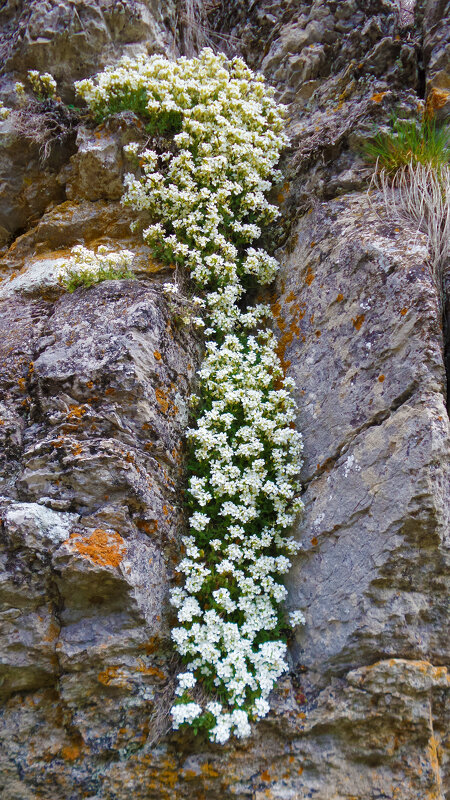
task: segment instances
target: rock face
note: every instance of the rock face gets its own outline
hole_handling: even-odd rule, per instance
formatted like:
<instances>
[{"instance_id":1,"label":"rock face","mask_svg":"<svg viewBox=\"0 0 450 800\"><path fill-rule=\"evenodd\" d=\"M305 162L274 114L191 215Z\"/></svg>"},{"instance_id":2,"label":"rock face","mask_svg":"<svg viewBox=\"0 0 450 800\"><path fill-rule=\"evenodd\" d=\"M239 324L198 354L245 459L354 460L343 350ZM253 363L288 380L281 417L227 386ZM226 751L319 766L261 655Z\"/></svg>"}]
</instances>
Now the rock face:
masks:
<instances>
[{"instance_id":1,"label":"rock face","mask_svg":"<svg viewBox=\"0 0 450 800\"><path fill-rule=\"evenodd\" d=\"M443 338L438 299L428 268L426 239L388 215L379 196L366 194L371 171L360 152L374 125L386 123L393 108L410 117L424 100L445 115L450 29L445 3L431 1L417 7L415 27L388 2L236 2L198 8L226 48L241 51L253 67L263 69L289 107L290 150L284 158L285 184L278 190L283 222L272 234L282 266L271 298L283 363L296 384L300 429L304 436L304 513L294 532L304 545L288 578L289 606L303 608L307 622L290 644L291 672L278 684L270 716L256 726L250 739L224 747L210 745L188 733L170 733L169 713L177 664L170 645L171 612L167 599L183 527L184 435L200 352L198 341L180 321L181 308L161 291L171 272L153 263L120 204L124 144L136 118L120 118L96 131L75 119L72 138L42 161L34 143L22 150L11 117L2 124L7 149L0 168L8 192L1 205L4 240L14 237L0 264L0 679L0 787L4 800L108 800L143 799L332 800L444 800L448 795L446 585L450 497L450 454ZM175 31L175 3L56 2L7 3L1 8L5 56L0 88L5 104L12 103L12 86L30 67L53 72L68 102L73 81L136 49L176 54L176 42L196 40L187 30ZM67 295L56 277L69 249L78 243L134 249L138 280L111 281Z\"/></svg>"}]
</instances>

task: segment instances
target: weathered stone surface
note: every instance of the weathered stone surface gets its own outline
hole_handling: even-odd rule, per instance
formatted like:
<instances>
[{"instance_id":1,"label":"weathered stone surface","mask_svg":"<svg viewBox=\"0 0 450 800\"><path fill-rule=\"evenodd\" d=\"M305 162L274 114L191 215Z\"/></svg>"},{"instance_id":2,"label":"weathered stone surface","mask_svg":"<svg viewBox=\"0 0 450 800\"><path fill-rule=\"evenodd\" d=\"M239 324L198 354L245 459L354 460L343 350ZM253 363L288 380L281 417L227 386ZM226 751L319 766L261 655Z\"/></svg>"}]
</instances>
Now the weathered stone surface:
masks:
<instances>
[{"instance_id":1,"label":"weathered stone surface","mask_svg":"<svg viewBox=\"0 0 450 800\"><path fill-rule=\"evenodd\" d=\"M120 203L124 143L143 134L135 115L121 115L95 130L82 122L74 149L43 164L11 138L0 171L8 193L3 205L5 237L25 227L0 262L0 766L0 792L6 800L123 800L298 800L309 797L319 800L445 800L448 780L446 586L449 521L449 437L442 335L436 296L427 263L426 239L388 217L378 197L366 198L370 170L360 148L392 111L414 117L422 99L422 56L428 95L448 89L446 5L439 2L417 3L416 28L390 2L261 0L252 3L233 1L194 8L197 19L209 19L230 51L241 51L253 67L263 69L287 104L291 146L283 162L287 180L277 193L283 217L275 232L282 267L272 299L285 369L294 377L304 442L304 514L295 529L304 546L288 579L290 605L303 608L308 622L290 643L291 672L278 685L271 714L246 741L215 747L188 733L171 733L168 714L176 665L170 641L168 590L182 530L183 438L199 354L198 343L178 321L181 309L159 287L172 273L152 262L148 248L129 229L131 215ZM110 3L53 1L2 5L6 71L0 81L3 99L13 101L12 84L30 68L54 72L66 101L72 98L72 81L115 61L123 52L175 52L175 3ZM56 273L74 244L133 249L137 281L111 281L70 295L62 293ZM181 40L191 48L205 36L200 31L182 29ZM443 95L434 95L434 113L444 115ZM187 5L178 7L185 26Z\"/></svg>"},{"instance_id":2,"label":"weathered stone surface","mask_svg":"<svg viewBox=\"0 0 450 800\"><path fill-rule=\"evenodd\" d=\"M16 76L24 76L29 68L52 73L60 85L63 99L73 100L73 82L104 67L107 61L115 58L131 45L145 49L147 45L152 52L170 52L174 45L175 3L170 0L162 6L154 0L134 0L129 3L113 0L89 0L75 4L67 0L32 0L27 4L8 2L1 8L2 36L0 44L3 57L3 71L13 72Z\"/></svg>"},{"instance_id":3,"label":"weathered stone surface","mask_svg":"<svg viewBox=\"0 0 450 800\"><path fill-rule=\"evenodd\" d=\"M28 92L27 72L32 69L51 73L57 81L59 94L67 104L75 101L74 82L97 71L126 52L160 52L173 56L176 51L176 2L169 0L162 5L154 0L133 0L127 3L116 0L90 0L74 3L69 0L31 0L27 3L5 2L0 9L0 99L9 107L18 109L18 99L14 90L15 80L23 81ZM59 173L73 153L73 137L49 159L43 158L43 149L34 133L40 125L39 115L44 117L44 109L37 109L37 117L22 118L19 128L14 114L0 124L0 189L0 246L15 234L34 224L47 208L66 199L64 173ZM97 151L89 147L88 141L80 142L79 159L90 160L91 172L99 168ZM118 176L113 174L103 180L109 190L102 196L118 198L120 193ZM81 197L96 199L101 196L88 183L80 185ZM114 146L104 147L103 154L114 174ZM69 188L68 197L73 196Z\"/></svg>"},{"instance_id":4,"label":"weathered stone surface","mask_svg":"<svg viewBox=\"0 0 450 800\"><path fill-rule=\"evenodd\" d=\"M3 498L1 553L2 562L0 652L4 722L12 737L1 751L0 785L8 797L27 796L28 785L43 785L43 790L71 795L74 777L72 766L86 749L92 756L75 783L96 784L95 773L106 752L130 752L164 728L171 675L167 660L167 576L176 553L173 543L181 522L175 486L179 486L183 431L186 424L186 405L197 357L195 343L173 323L162 291L133 281L116 281L61 297L54 303L5 299L3 319L10 337L18 337L13 348L6 343L2 377L8 409L17 403L23 389L28 390L27 405L19 424L21 446L1 487ZM35 745L29 728L26 734L37 751L33 766L26 766L30 756L15 750L25 723L41 730ZM38 713L34 720L18 711L14 697L36 691ZM41 312L34 341L25 334L37 309ZM44 736L45 725L53 728Z\"/></svg>"},{"instance_id":5,"label":"weathered stone surface","mask_svg":"<svg viewBox=\"0 0 450 800\"><path fill-rule=\"evenodd\" d=\"M14 127L14 118L12 113L9 118L0 122L0 247L8 241L13 233L36 221L49 206L62 202L65 198L64 186L58 178L59 169L53 164L46 169L42 165L38 144L24 138ZM13 163L15 169L10 169Z\"/></svg>"},{"instance_id":6,"label":"weathered stone surface","mask_svg":"<svg viewBox=\"0 0 450 800\"><path fill-rule=\"evenodd\" d=\"M298 530L305 548L289 578L292 605L302 605L311 622L298 637L297 658L314 673L313 681L327 680L327 672L341 673L356 663L370 663L386 655L427 658L446 663L445 625L446 609L445 575L448 568L449 494L449 437L439 309L422 242L410 245L411 232L390 221L380 201L356 194L324 205L300 222L294 234L293 252L284 263L279 280L284 292L275 307L281 339L280 346L285 365L298 384L299 426L305 437L306 518Z\"/></svg>"},{"instance_id":7,"label":"weathered stone surface","mask_svg":"<svg viewBox=\"0 0 450 800\"><path fill-rule=\"evenodd\" d=\"M450 78L448 68L450 56L450 34L448 24L450 17L450 3L446 0L425 0L423 11L424 53L428 92L433 88L450 91Z\"/></svg>"}]
</instances>

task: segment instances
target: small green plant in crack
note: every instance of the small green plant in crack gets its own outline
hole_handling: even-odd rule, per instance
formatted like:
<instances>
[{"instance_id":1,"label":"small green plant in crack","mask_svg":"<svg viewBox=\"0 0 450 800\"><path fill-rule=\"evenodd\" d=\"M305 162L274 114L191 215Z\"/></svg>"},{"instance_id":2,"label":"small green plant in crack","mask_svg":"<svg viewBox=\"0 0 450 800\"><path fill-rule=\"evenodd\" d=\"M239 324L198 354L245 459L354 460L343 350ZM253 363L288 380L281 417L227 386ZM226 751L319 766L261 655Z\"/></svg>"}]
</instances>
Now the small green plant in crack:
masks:
<instances>
[{"instance_id":1,"label":"small green plant in crack","mask_svg":"<svg viewBox=\"0 0 450 800\"><path fill-rule=\"evenodd\" d=\"M131 269L134 256L131 251L123 250L115 252L101 245L96 252L81 245L72 248L71 257L63 265L58 279L61 284L70 294L80 287L89 288L103 281L131 278L136 277Z\"/></svg>"},{"instance_id":2,"label":"small green plant in crack","mask_svg":"<svg viewBox=\"0 0 450 800\"><path fill-rule=\"evenodd\" d=\"M364 151L367 159L377 164L377 169L383 170L390 175L394 175L398 170L410 164L421 164L439 170L450 162L450 126L438 126L435 120L425 117L420 121L413 119L400 119L394 116L391 119L391 129L386 132L379 130L371 141L366 144Z\"/></svg>"}]
</instances>

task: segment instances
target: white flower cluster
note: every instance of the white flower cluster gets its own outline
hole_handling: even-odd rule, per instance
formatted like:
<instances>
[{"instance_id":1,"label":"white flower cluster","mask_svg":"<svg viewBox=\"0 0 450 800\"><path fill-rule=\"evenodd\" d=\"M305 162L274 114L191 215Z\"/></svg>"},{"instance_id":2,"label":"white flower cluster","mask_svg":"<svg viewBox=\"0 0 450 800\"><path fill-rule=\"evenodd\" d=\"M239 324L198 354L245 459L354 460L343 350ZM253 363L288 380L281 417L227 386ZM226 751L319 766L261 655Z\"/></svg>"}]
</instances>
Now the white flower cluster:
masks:
<instances>
[{"instance_id":1,"label":"white flower cluster","mask_svg":"<svg viewBox=\"0 0 450 800\"><path fill-rule=\"evenodd\" d=\"M45 98L55 98L56 96L57 83L50 73L45 73L41 74L38 70L29 70L27 74L28 79L31 86L36 95ZM20 86L24 86L18 82L16 85L16 91L20 94Z\"/></svg>"},{"instance_id":2,"label":"white flower cluster","mask_svg":"<svg viewBox=\"0 0 450 800\"><path fill-rule=\"evenodd\" d=\"M75 287L79 285L89 286L107 279L116 279L132 276L131 267L134 257L133 252L127 250L111 251L105 246L99 246L96 252L81 245L76 245L71 250L71 256L61 267L58 278L61 284L66 287Z\"/></svg>"},{"instance_id":3,"label":"white flower cluster","mask_svg":"<svg viewBox=\"0 0 450 800\"><path fill-rule=\"evenodd\" d=\"M26 93L24 84L19 81L15 83L14 88L18 98L23 104L26 100Z\"/></svg>"},{"instance_id":4,"label":"white flower cluster","mask_svg":"<svg viewBox=\"0 0 450 800\"><path fill-rule=\"evenodd\" d=\"M281 577L290 567L289 556L297 551L298 543L284 533L300 509L298 475L301 463L301 436L295 429L296 407L291 395L292 382L283 378L274 336L264 323L271 311L264 304L245 309L245 290L272 281L278 266L277 261L251 243L261 235L261 224L274 220L279 212L264 197L279 173L274 169L285 141L281 108L276 105L261 76L254 74L240 58L230 61L206 48L198 58L169 61L160 56L124 58L117 67L77 84L77 90L98 117L128 108L142 114L156 129L175 131L176 152L159 153L132 143L125 148L128 158L136 164L136 173L126 175L124 202L137 211L149 212L153 222L142 233L157 257L187 268L202 298L193 298L199 313L195 324L205 325L206 355L200 371L200 413L196 427L188 431L192 453L189 486L191 512L189 536L183 537L184 556L178 568L182 584L172 591L171 602L177 610L179 624L172 636L187 668L178 676L177 699L172 711L174 729L185 723L207 727L211 741L223 743L233 734L242 739L250 733L250 721L265 716L269 712L268 695L286 667L286 645L281 637L284 620L280 605L287 595ZM197 680L216 698L202 706L197 700ZM292 624L299 624L303 618L300 610L291 614ZM167 293L177 294L178 286L165 285Z\"/></svg>"},{"instance_id":5,"label":"white flower cluster","mask_svg":"<svg viewBox=\"0 0 450 800\"><path fill-rule=\"evenodd\" d=\"M277 269L277 261L260 249L245 246L261 234L260 224L275 219L280 212L264 198L278 172L275 168L281 148L286 144L281 107L277 106L262 77L254 74L238 57L229 62L223 54L216 55L206 48L198 58L169 61L160 55L122 59L117 67L106 70L95 78L79 81L76 85L77 93L85 99L95 114L104 115L107 109L139 108L149 117L180 119L181 131L173 137L179 151L175 155L146 149L140 152L136 143L127 146L126 153L132 159L139 159L142 174L138 177L131 173L125 177L126 193L123 201L138 210L146 210L161 221L144 229L144 239L155 248L155 254L188 267L193 279L205 289L227 292L221 299L217 313L211 306L211 317L217 328L225 324L230 331L235 323L236 305L243 291L240 279L252 276L260 283L270 283ZM234 315L228 321L225 309L228 305Z\"/></svg>"}]
</instances>

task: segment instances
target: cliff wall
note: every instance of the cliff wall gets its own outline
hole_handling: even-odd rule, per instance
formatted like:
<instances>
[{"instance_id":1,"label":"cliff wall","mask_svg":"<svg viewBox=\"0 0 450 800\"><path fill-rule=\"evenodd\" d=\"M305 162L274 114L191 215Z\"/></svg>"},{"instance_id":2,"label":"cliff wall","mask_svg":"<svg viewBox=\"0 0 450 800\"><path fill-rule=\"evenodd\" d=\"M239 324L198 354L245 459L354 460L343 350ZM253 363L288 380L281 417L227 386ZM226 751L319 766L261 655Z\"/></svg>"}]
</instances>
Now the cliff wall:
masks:
<instances>
[{"instance_id":1,"label":"cliff wall","mask_svg":"<svg viewBox=\"0 0 450 800\"><path fill-rule=\"evenodd\" d=\"M361 154L362 143L395 112L411 117L426 100L441 119L450 111L450 7L442 0L431 0L401 14L389 0L239 1L178 5L172 1L51 0L7 3L0 8L2 67L0 94L6 106L15 104L14 85L31 68L53 74L63 101L73 105L73 83L130 52L161 52L170 57L208 42L243 55L253 69L262 70L288 108L287 126L291 143L282 165L286 180L277 193L283 220L269 233L281 267L271 298L284 366L295 381L304 450L303 478L305 511L294 532L304 545L288 578L290 606L303 609L307 623L290 642L291 671L278 686L271 713L247 740L221 747L170 729L169 713L177 664L170 641L171 613L167 595L183 529L184 433L201 350L197 337L179 321L179 308L161 291L172 272L152 262L120 201L124 169L123 149L138 122L123 115L95 129L73 109L57 121L22 115L20 129L12 115L0 123L0 234L3 244L0 266L0 573L0 787L4 800L105 800L144 799L329 800L444 800L448 795L448 744L445 727L448 648L446 595L449 523L449 438L443 332L438 298L427 260L427 238L387 214L380 196L366 193L372 170ZM138 280L111 281L67 295L55 276L70 247L79 244L123 246L136 251Z\"/></svg>"}]
</instances>

